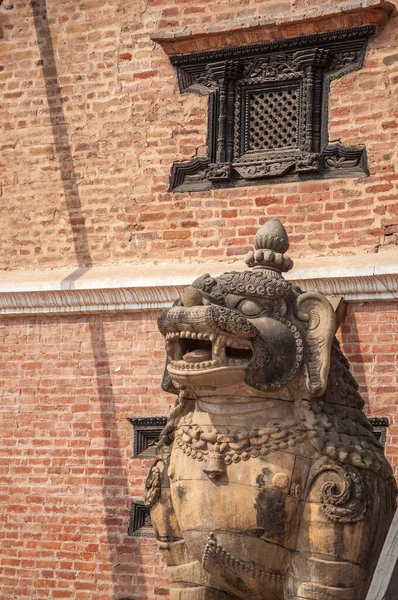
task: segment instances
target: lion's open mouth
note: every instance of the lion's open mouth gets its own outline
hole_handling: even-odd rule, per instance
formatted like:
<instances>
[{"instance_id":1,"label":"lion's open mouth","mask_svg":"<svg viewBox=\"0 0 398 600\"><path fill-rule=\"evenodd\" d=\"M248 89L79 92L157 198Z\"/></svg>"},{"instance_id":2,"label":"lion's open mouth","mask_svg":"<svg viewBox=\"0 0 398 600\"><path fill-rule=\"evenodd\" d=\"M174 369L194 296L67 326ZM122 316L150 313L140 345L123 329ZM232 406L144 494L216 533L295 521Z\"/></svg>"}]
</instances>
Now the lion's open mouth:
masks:
<instances>
[{"instance_id":1,"label":"lion's open mouth","mask_svg":"<svg viewBox=\"0 0 398 600\"><path fill-rule=\"evenodd\" d=\"M210 369L222 367L246 367L254 355L249 342L235 339L219 334L199 333L187 331L179 332L166 333L166 349L169 359L169 364L173 369L184 370L193 370Z\"/></svg>"}]
</instances>

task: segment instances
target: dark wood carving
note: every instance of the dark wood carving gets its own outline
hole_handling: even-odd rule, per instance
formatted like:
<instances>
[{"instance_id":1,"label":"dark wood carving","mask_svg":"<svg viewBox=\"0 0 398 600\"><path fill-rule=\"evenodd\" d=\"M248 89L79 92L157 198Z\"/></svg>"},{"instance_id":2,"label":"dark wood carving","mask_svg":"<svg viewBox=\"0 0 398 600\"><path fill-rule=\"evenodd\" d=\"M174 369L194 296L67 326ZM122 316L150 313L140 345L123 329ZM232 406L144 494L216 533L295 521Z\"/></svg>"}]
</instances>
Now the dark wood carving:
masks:
<instances>
[{"instance_id":1,"label":"dark wood carving","mask_svg":"<svg viewBox=\"0 0 398 600\"><path fill-rule=\"evenodd\" d=\"M131 504L128 532L128 536L143 537L155 537L155 533L151 521L150 510L145 506L145 502L142 500L133 500Z\"/></svg>"},{"instance_id":2,"label":"dark wood carving","mask_svg":"<svg viewBox=\"0 0 398 600\"><path fill-rule=\"evenodd\" d=\"M326 177L345 177L368 173L365 147L361 146L345 146L339 143L328 143L328 98L330 81L362 67L368 40L375 30L373 25L276 41L270 43L172 56L170 60L177 70L180 90L209 96L208 125L208 157L174 164L171 172L170 191L198 191L221 187L262 184L271 181L293 180Z\"/></svg>"},{"instance_id":3,"label":"dark wood carving","mask_svg":"<svg viewBox=\"0 0 398 600\"><path fill-rule=\"evenodd\" d=\"M388 418L382 417L367 417L372 427L373 432L375 436L383 446L385 446L386 438L387 428L389 424Z\"/></svg>"},{"instance_id":4,"label":"dark wood carving","mask_svg":"<svg viewBox=\"0 0 398 600\"><path fill-rule=\"evenodd\" d=\"M130 418L130 417L126 419L132 424L134 431L134 445L133 456L141 458L154 458L156 454L156 446L159 440L160 434L166 423L166 417L144 417Z\"/></svg>"}]
</instances>

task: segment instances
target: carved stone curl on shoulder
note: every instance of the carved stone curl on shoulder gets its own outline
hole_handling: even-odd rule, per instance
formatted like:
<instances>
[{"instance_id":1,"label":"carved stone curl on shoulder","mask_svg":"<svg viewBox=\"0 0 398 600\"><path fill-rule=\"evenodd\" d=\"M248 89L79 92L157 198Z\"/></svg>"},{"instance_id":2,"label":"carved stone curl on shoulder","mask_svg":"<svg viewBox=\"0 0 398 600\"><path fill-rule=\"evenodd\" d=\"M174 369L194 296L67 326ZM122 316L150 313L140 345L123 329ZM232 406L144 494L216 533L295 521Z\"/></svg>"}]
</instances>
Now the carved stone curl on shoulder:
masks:
<instances>
[{"instance_id":1,"label":"carved stone curl on shoulder","mask_svg":"<svg viewBox=\"0 0 398 600\"><path fill-rule=\"evenodd\" d=\"M310 474L308 498L308 502L320 502L323 511L327 518L338 523L354 523L364 519L371 507L372 496L370 479L367 472L350 465L343 466L324 457L314 464Z\"/></svg>"}]
</instances>

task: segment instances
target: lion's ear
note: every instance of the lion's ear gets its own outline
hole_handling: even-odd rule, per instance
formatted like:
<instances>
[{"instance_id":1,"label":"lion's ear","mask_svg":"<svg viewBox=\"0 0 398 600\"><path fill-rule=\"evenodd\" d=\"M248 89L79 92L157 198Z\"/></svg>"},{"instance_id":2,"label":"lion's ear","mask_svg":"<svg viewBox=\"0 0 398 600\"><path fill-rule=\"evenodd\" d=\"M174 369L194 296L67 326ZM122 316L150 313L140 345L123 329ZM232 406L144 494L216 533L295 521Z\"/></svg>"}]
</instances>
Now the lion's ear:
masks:
<instances>
[{"instance_id":1,"label":"lion's ear","mask_svg":"<svg viewBox=\"0 0 398 600\"><path fill-rule=\"evenodd\" d=\"M297 299L297 315L299 319L306 323L306 329L304 359L305 376L307 387L310 393L315 396L320 396L325 392L329 373L331 348L335 332L335 316L333 308L329 301L323 296L317 293L310 292L300 295Z\"/></svg>"}]
</instances>

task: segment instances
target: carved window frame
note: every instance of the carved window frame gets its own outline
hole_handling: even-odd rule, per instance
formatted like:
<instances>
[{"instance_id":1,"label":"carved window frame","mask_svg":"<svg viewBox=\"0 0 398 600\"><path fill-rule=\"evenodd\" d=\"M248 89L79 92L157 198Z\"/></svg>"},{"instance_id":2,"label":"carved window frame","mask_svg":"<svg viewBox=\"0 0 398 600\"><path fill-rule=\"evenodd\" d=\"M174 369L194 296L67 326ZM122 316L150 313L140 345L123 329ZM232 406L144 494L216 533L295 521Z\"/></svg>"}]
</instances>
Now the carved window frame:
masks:
<instances>
[{"instance_id":1,"label":"carved window frame","mask_svg":"<svg viewBox=\"0 0 398 600\"><path fill-rule=\"evenodd\" d=\"M131 503L128 531L128 536L137 537L147 537L154 538L156 535L151 522L150 509L145 506L144 500L140 499L133 499Z\"/></svg>"},{"instance_id":2,"label":"carved window frame","mask_svg":"<svg viewBox=\"0 0 398 600\"><path fill-rule=\"evenodd\" d=\"M156 454L155 450L157 442L164 427L166 425L167 417L161 416L155 417L135 417L137 418L128 417L127 420L132 424L134 432L133 455L134 458L150 459L155 458Z\"/></svg>"},{"instance_id":3,"label":"carved window frame","mask_svg":"<svg viewBox=\"0 0 398 600\"><path fill-rule=\"evenodd\" d=\"M167 417L163 416L157 416L155 417L127 417L127 420L132 424L134 433L133 452L133 458L148 459L154 459L156 456L156 445L162 431L167 421ZM145 506L145 500L138 498L133 498L131 503L128 530L128 535L135 537L157 537L151 523L150 513L150 509Z\"/></svg>"},{"instance_id":4,"label":"carved window frame","mask_svg":"<svg viewBox=\"0 0 398 600\"><path fill-rule=\"evenodd\" d=\"M384 448L386 441L387 427L389 426L389 422L388 418L384 417L375 417L367 416L368 419L372 427L374 434L382 445Z\"/></svg>"},{"instance_id":5,"label":"carved window frame","mask_svg":"<svg viewBox=\"0 0 398 600\"><path fill-rule=\"evenodd\" d=\"M373 24L349 29L280 40L268 43L187 54L171 55L170 60L176 69L181 93L196 93L208 96L208 156L172 165L169 191L202 191L214 188L325 178L369 175L365 146L345 146L339 143L328 143L328 100L331 81L362 67L369 38L376 32ZM286 117L289 98L279 104L271 102L269 114L265 120L264 132L270 131L275 120L280 128L268 142L263 140L263 147L246 152L249 128L257 126L249 121L253 112L248 96L257 90L267 94L272 88L279 93L294 86L299 90L296 143L291 146L284 142L283 129L292 128Z\"/></svg>"}]
</instances>

